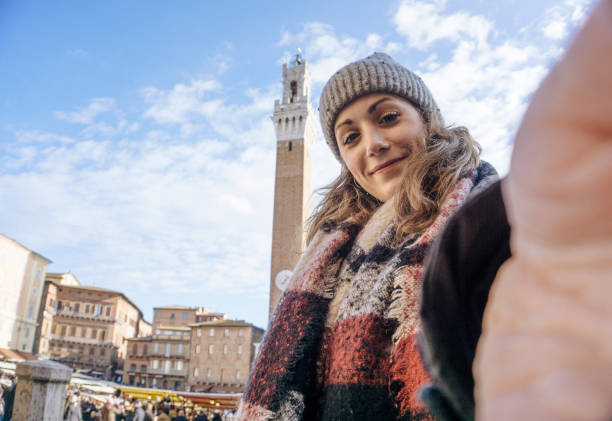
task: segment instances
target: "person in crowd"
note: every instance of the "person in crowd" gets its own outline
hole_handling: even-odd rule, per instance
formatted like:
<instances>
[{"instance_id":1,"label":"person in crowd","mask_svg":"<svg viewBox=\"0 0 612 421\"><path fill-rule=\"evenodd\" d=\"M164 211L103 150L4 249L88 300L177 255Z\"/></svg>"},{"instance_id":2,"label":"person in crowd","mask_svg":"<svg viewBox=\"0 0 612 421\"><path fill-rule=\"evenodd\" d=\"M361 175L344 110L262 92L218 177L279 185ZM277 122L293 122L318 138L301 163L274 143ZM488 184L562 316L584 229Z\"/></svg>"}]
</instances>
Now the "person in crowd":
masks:
<instances>
[{"instance_id":1,"label":"person in crowd","mask_svg":"<svg viewBox=\"0 0 612 421\"><path fill-rule=\"evenodd\" d=\"M197 416L196 416L194 421L209 421L209 420L205 413L203 409L200 409L198 412Z\"/></svg>"},{"instance_id":2,"label":"person in crowd","mask_svg":"<svg viewBox=\"0 0 612 421\"><path fill-rule=\"evenodd\" d=\"M210 421L222 421L221 415L216 411L213 415L212 420Z\"/></svg>"},{"instance_id":3,"label":"person in crowd","mask_svg":"<svg viewBox=\"0 0 612 421\"><path fill-rule=\"evenodd\" d=\"M85 396L82 400L81 404L81 408L82 416L83 421L91 421L92 412L95 410L95 406L92 404L91 399L87 396Z\"/></svg>"},{"instance_id":4,"label":"person in crowd","mask_svg":"<svg viewBox=\"0 0 612 421\"><path fill-rule=\"evenodd\" d=\"M69 404L65 412L64 419L67 421L83 421L81 407L79 400L79 397L75 394L72 394L70 398Z\"/></svg>"},{"instance_id":5,"label":"person in crowd","mask_svg":"<svg viewBox=\"0 0 612 421\"><path fill-rule=\"evenodd\" d=\"M145 421L145 411L140 401L135 401L133 404L134 408L134 412L133 421Z\"/></svg>"},{"instance_id":6,"label":"person in crowd","mask_svg":"<svg viewBox=\"0 0 612 421\"><path fill-rule=\"evenodd\" d=\"M2 399L4 402L4 420L8 421L12 420L14 398L17 385L16 381L13 377L9 377L10 385L3 390L2 395Z\"/></svg>"},{"instance_id":7,"label":"person in crowd","mask_svg":"<svg viewBox=\"0 0 612 421\"><path fill-rule=\"evenodd\" d=\"M145 421L153 421L155 417L154 413L153 404L154 403L148 402L146 406L145 415Z\"/></svg>"},{"instance_id":8,"label":"person in crowd","mask_svg":"<svg viewBox=\"0 0 612 421\"><path fill-rule=\"evenodd\" d=\"M341 174L329 187L310 221L307 249L294 270L290 283L274 313L237 414L239 420L289 419L362 420L384 419L421 420L431 419L431 412L416 398L417 390L430 381L417 347L420 325L418 305L426 253L451 216L467 201L487 189L498 179L495 170L479 158L480 148L465 127L447 127L431 92L420 77L385 54L375 53L342 68L332 76L323 89L319 105L319 114L324 135L333 154L341 164ZM489 224L486 209L474 224Z\"/></svg>"},{"instance_id":9,"label":"person in crowd","mask_svg":"<svg viewBox=\"0 0 612 421\"><path fill-rule=\"evenodd\" d=\"M157 421L171 421L171 419L169 415L170 411L170 408L167 406L163 406L158 416Z\"/></svg>"},{"instance_id":10,"label":"person in crowd","mask_svg":"<svg viewBox=\"0 0 612 421\"><path fill-rule=\"evenodd\" d=\"M183 409L179 409L178 411L177 409L177 416L172 420L175 421L187 421L187 419L185 416L185 412Z\"/></svg>"}]
</instances>

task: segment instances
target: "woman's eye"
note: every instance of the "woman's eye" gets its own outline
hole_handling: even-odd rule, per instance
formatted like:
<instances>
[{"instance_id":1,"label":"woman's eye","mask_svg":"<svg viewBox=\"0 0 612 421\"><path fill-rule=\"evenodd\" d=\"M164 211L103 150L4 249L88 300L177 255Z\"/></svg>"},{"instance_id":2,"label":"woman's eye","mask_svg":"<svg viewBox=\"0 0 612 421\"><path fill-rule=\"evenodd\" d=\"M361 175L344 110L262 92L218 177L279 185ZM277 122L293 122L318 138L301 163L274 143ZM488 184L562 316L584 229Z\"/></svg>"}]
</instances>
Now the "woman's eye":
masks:
<instances>
[{"instance_id":1,"label":"woman's eye","mask_svg":"<svg viewBox=\"0 0 612 421\"><path fill-rule=\"evenodd\" d=\"M357 138L359 136L355 133L351 133L344 137L343 142L344 145L348 145L352 144Z\"/></svg>"},{"instance_id":2,"label":"woman's eye","mask_svg":"<svg viewBox=\"0 0 612 421\"><path fill-rule=\"evenodd\" d=\"M394 121L399 117L399 113L397 112L391 112L382 116L381 120L380 118L380 123L389 123Z\"/></svg>"}]
</instances>

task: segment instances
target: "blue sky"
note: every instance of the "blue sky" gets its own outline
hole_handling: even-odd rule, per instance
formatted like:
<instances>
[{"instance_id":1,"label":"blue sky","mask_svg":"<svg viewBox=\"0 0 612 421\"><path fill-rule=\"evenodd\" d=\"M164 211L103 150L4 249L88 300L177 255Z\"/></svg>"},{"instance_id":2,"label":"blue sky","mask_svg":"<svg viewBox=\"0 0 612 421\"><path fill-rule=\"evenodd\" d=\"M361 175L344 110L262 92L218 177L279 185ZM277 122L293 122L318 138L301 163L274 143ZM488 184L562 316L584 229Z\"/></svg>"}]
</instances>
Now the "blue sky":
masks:
<instances>
[{"instance_id":1,"label":"blue sky","mask_svg":"<svg viewBox=\"0 0 612 421\"><path fill-rule=\"evenodd\" d=\"M384 51L423 76L437 100L448 123L466 125L484 148L483 154L503 175L508 169L513 135L530 96L593 5L591 0L486 1L480 0L385 1L235 2L201 1L1 1L0 8L0 231L53 260L48 271L72 271L83 283L124 291L151 321L153 306L174 304L199 305L266 327L274 182L275 138L271 120L274 99L280 97L281 64L302 48L312 68L314 106L324 82L338 67L376 51ZM332 180L339 168L318 133L312 152L312 185L314 190Z\"/></svg>"}]
</instances>

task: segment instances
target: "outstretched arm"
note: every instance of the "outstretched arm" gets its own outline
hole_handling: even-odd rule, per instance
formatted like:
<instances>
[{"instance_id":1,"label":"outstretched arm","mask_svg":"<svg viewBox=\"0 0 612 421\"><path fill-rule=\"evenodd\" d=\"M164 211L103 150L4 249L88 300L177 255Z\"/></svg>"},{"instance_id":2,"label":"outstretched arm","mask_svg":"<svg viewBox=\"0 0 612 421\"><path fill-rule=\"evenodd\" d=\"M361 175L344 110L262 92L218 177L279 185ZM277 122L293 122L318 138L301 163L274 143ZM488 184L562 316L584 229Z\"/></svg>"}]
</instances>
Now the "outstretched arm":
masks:
<instances>
[{"instance_id":1,"label":"outstretched arm","mask_svg":"<svg viewBox=\"0 0 612 421\"><path fill-rule=\"evenodd\" d=\"M556 66L535 94L517 134L510 173L502 188L512 231L511 238L512 258L502 266L493 285L483 321L483 333L479 342L474 368L478 420L612 420L612 253L612 0L604 0L599 3L563 58Z\"/></svg>"}]
</instances>

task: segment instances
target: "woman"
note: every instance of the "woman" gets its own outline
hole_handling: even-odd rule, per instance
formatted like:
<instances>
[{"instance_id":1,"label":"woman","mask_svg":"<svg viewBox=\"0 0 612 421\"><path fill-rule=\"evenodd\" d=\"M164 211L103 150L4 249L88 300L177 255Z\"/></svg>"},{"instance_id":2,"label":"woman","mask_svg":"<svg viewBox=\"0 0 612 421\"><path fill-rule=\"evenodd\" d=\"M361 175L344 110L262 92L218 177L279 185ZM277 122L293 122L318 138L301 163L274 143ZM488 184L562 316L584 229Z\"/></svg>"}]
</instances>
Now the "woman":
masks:
<instances>
[{"instance_id":1,"label":"woman","mask_svg":"<svg viewBox=\"0 0 612 421\"><path fill-rule=\"evenodd\" d=\"M429 380L417 349L417 338L420 328L417 305L426 252L449 218L474 192L482 190L496 178L494 169L479 159L480 148L464 127L445 128L441 114L429 90L420 78L385 54L377 53L341 68L328 82L322 92L319 108L321 123L328 145L342 165L341 175L328 188L323 200L312 217L308 235L309 246L296 267L288 288L278 305L250 378L237 418L241 420L267 419L380 420L396 419L417 420L431 419L431 414L416 398L417 390Z\"/></svg>"}]
</instances>

